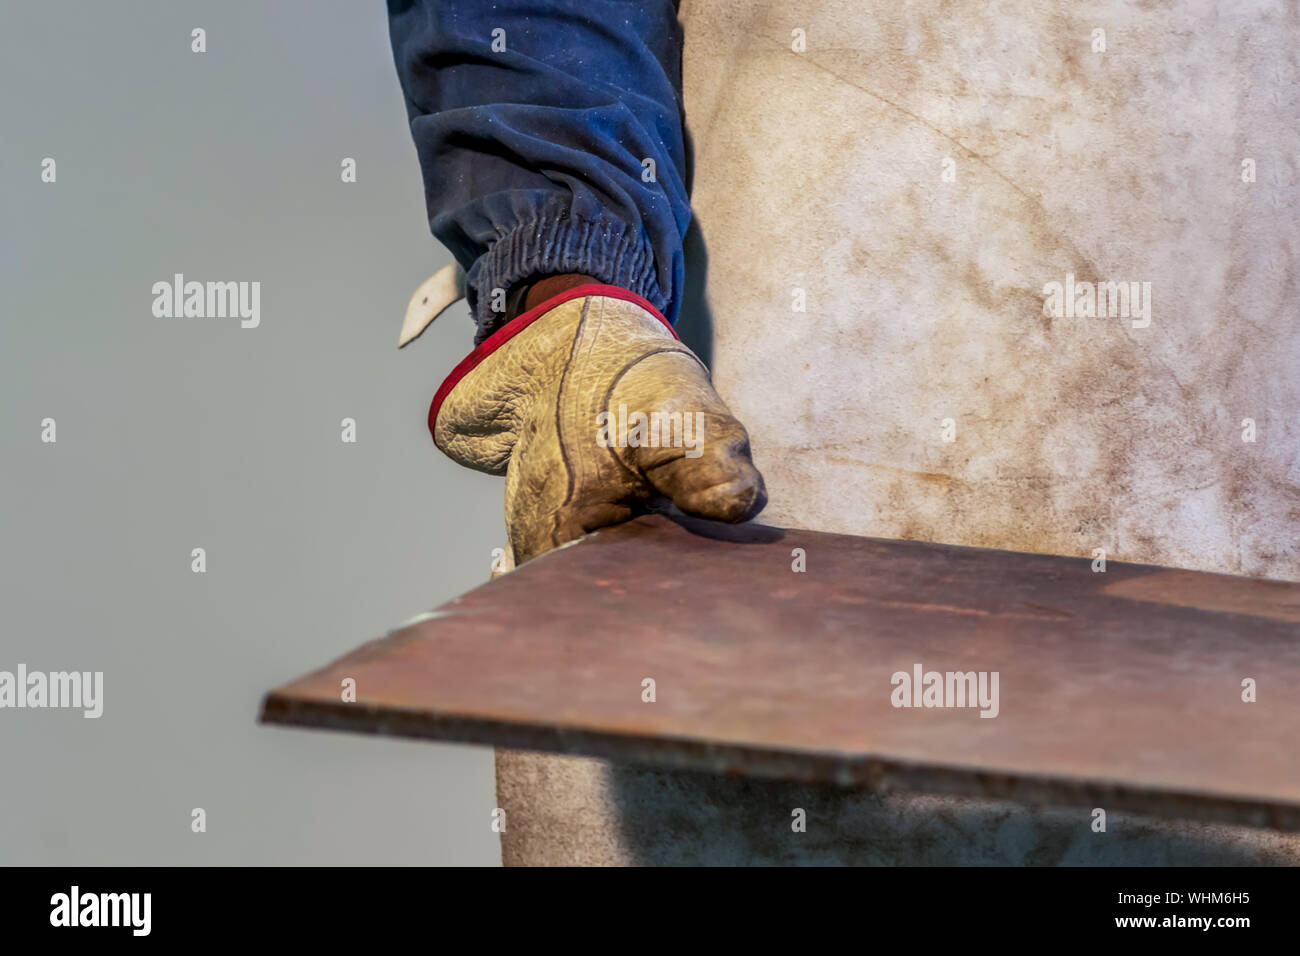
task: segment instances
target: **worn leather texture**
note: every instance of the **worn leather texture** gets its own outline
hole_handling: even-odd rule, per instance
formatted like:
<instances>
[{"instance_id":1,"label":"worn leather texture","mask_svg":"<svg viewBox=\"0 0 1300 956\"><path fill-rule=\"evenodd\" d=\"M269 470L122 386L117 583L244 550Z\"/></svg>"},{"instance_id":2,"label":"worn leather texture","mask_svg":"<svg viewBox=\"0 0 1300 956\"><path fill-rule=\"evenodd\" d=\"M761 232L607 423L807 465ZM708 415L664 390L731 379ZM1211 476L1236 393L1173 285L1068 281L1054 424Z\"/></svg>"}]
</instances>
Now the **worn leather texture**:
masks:
<instances>
[{"instance_id":1,"label":"worn leather texture","mask_svg":"<svg viewBox=\"0 0 1300 956\"><path fill-rule=\"evenodd\" d=\"M688 514L733 522L754 516L766 502L762 478L750 462L748 434L713 390L706 367L656 317L634 302L606 296L586 296L562 302L491 352L448 393L436 417L436 444L458 463L505 479L506 527L516 565L598 528L624 521L666 499ZM619 424L637 412L679 422L691 416L690 446L681 431L662 432L653 444L619 442Z\"/></svg>"},{"instance_id":2,"label":"worn leather texture","mask_svg":"<svg viewBox=\"0 0 1300 956\"><path fill-rule=\"evenodd\" d=\"M1300 239L1297 55L1300 8L1284 0L1155 0L1151 2L1038 0L780 3L769 0L683 0L685 116L694 146L694 205L699 227L687 266L694 290L678 328L710 330L714 384L748 429L772 498L763 520L788 527L1085 556L1102 547L1114 559L1300 581L1300 288L1294 271ZM507 863L774 862L1128 864L1300 862L1300 837L1273 831L1115 816L1106 834L1091 833L1089 808L1036 808L921 795L891 797L626 768L601 761L498 752L498 793L511 822L502 842ZM1151 282L1152 320L1142 329L1121 318L1055 318L1044 315L1044 286L1072 272L1078 280ZM792 843L788 810L815 798L805 839ZM1242 441L1244 419L1255 421L1257 440ZM943 419L954 421L955 441L942 440ZM804 30L806 49L793 51L793 30Z\"/></svg>"}]
</instances>

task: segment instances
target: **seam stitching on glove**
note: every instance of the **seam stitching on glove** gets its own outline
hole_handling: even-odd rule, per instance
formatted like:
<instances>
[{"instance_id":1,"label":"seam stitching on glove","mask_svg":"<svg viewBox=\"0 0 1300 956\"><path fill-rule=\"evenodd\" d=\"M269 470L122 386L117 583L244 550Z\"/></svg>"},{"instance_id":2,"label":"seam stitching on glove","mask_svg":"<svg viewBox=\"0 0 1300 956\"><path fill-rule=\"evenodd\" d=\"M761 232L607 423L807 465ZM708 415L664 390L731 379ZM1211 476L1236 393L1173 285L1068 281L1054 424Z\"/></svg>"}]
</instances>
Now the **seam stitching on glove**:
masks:
<instances>
[{"instance_id":1,"label":"seam stitching on glove","mask_svg":"<svg viewBox=\"0 0 1300 956\"><path fill-rule=\"evenodd\" d=\"M574 338L570 346L568 359L565 364L557 394L555 414L556 420L556 432L561 454L561 460L566 472L566 494L561 507L567 506L572 499L575 491L575 472L582 468L582 442L576 444L579 460L576 467L569 457L570 449L565 439L565 416L569 375L575 364L575 355L581 347L589 315L590 299L583 304Z\"/></svg>"},{"instance_id":2,"label":"seam stitching on glove","mask_svg":"<svg viewBox=\"0 0 1300 956\"><path fill-rule=\"evenodd\" d=\"M438 413L443 403L454 387L487 357L534 322L563 303L577 298L592 297L614 298L633 303L656 317L676 340L681 340L666 318L649 302L640 295L617 286L588 284L575 287L541 303L503 326L477 347L456 366L439 387L431 403L427 418L428 427L437 448L436 426Z\"/></svg>"},{"instance_id":3,"label":"seam stitching on glove","mask_svg":"<svg viewBox=\"0 0 1300 956\"><path fill-rule=\"evenodd\" d=\"M628 362L615 374L606 390L601 407L605 409L609 408L612 402L613 394L622 379L634 368L650 357L663 354L680 354L685 355L694 360L702 366L702 362L691 352L683 346L677 348L669 347L662 348L637 356ZM632 469L622 460L613 447L606 448L620 469L634 478L644 478L644 474Z\"/></svg>"}]
</instances>

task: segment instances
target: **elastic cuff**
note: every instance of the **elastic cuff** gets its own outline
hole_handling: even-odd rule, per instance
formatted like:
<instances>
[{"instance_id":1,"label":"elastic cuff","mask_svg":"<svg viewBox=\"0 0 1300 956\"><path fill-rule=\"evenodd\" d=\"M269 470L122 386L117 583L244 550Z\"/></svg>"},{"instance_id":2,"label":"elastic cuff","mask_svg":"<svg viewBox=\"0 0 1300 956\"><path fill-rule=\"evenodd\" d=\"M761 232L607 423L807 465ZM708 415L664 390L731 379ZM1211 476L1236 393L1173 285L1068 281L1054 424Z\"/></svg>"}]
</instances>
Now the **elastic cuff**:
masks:
<instances>
[{"instance_id":1,"label":"elastic cuff","mask_svg":"<svg viewBox=\"0 0 1300 956\"><path fill-rule=\"evenodd\" d=\"M665 311L668 303L659 286L653 253L644 232L613 219L589 220L575 215L566 208L541 211L535 221L520 223L500 237L471 268L467 276L467 294L478 328L474 343L481 343L505 322L507 312L492 310L495 289L508 290L517 282L533 276L568 273L582 273L631 292L653 304L658 311ZM495 304L504 306L504 293L495 297Z\"/></svg>"}]
</instances>

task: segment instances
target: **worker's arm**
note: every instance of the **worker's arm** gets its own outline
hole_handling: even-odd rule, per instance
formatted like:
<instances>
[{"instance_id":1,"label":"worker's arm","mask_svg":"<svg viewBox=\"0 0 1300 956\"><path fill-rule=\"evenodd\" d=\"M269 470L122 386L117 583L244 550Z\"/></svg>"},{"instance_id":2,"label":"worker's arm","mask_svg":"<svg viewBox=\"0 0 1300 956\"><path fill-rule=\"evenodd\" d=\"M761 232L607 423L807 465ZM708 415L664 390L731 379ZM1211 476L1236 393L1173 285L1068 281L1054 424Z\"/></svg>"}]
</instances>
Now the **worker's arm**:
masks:
<instances>
[{"instance_id":1,"label":"worker's arm","mask_svg":"<svg viewBox=\"0 0 1300 956\"><path fill-rule=\"evenodd\" d=\"M504 321L504 296L520 283L541 276L576 272L639 294L675 322L683 280L682 239L690 219L680 98L681 34L672 0L500 0L389 0L389 19L395 60L422 169L430 227L467 271L467 297L483 339Z\"/></svg>"},{"instance_id":2,"label":"worker's arm","mask_svg":"<svg viewBox=\"0 0 1300 956\"><path fill-rule=\"evenodd\" d=\"M748 435L713 389L707 369L673 333L683 285L682 239L691 216L685 187L680 87L680 30L669 0L535 0L531 2L392 0L389 6L394 52L423 172L431 228L467 271L467 294L478 325L478 346L443 383L430 407L429 426L439 447L458 463L506 478L506 523L514 559L526 560L598 528L617 523L669 500L688 514L727 521L745 520L767 501L762 478L750 460Z\"/></svg>"}]
</instances>

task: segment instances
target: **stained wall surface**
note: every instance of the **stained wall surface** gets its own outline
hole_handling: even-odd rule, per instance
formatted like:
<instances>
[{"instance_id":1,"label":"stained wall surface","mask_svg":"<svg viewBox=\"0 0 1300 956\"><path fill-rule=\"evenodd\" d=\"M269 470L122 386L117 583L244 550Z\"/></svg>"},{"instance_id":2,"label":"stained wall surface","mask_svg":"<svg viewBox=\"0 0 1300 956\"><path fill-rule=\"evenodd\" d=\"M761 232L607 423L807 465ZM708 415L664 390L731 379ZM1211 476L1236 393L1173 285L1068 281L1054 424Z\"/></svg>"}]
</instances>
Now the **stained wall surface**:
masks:
<instances>
[{"instance_id":1,"label":"stained wall surface","mask_svg":"<svg viewBox=\"0 0 1300 956\"><path fill-rule=\"evenodd\" d=\"M760 2L683 3L685 109L694 148L695 290L683 324L688 341L710 352L716 387L748 428L771 496L763 521L786 526L970 545L1133 561L1300 581L1300 289L1297 285L1300 10L1282 0L1218 4L1207 1L834 2L798 5ZM1298 862L1300 839L1275 832L1125 818L1094 835L1087 810L1049 810L927 796L876 797L637 770L586 760L499 753L498 794L537 811L513 814L506 862L549 861L567 853L602 862ZM1150 315L1046 315L1045 287L1073 282L1134 283L1149 289ZM792 841L789 810L813 801L819 825ZM588 828L564 823L586 812Z\"/></svg>"}]
</instances>

